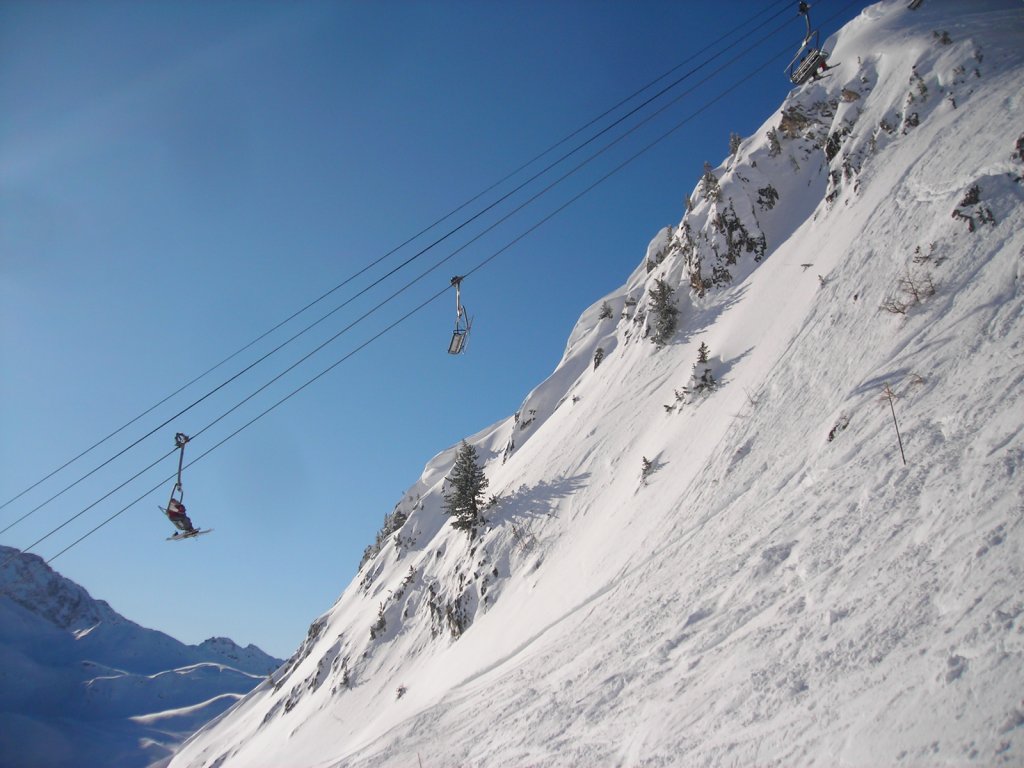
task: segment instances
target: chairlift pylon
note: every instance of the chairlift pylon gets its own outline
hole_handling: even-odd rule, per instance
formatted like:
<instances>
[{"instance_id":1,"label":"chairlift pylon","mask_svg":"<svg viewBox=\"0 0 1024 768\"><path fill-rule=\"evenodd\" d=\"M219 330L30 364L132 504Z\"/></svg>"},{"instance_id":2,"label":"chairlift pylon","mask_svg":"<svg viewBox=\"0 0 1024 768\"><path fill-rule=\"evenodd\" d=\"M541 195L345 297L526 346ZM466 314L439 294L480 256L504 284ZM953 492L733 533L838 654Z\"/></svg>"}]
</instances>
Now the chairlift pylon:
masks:
<instances>
[{"instance_id":1,"label":"chairlift pylon","mask_svg":"<svg viewBox=\"0 0 1024 768\"><path fill-rule=\"evenodd\" d=\"M448 350L448 354L457 355L464 351L469 332L471 328L471 320L461 302L461 282L464 276L453 276L450 284L456 288L456 319L455 326Z\"/></svg>"},{"instance_id":2,"label":"chairlift pylon","mask_svg":"<svg viewBox=\"0 0 1024 768\"><path fill-rule=\"evenodd\" d=\"M798 13L804 17L806 28L806 32L802 42L795 55L787 68L787 73L791 82L795 85L802 85L816 75L818 71L825 69L828 53L820 48L820 35L818 30L811 27L809 12L811 6L806 2L799 2Z\"/></svg>"}]
</instances>

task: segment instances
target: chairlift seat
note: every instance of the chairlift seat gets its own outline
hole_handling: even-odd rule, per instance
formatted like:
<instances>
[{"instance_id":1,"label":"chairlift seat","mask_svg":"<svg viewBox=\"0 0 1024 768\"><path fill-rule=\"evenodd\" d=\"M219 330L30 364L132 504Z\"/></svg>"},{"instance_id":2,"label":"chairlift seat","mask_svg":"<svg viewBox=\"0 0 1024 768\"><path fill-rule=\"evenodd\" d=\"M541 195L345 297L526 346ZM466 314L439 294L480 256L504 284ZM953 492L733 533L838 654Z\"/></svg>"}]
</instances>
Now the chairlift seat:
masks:
<instances>
[{"instance_id":1,"label":"chairlift seat","mask_svg":"<svg viewBox=\"0 0 1024 768\"><path fill-rule=\"evenodd\" d=\"M455 328L448 349L448 353L452 355L457 355L463 352L472 321L461 302L461 283L464 276L455 276L451 278L451 284L456 290L456 317Z\"/></svg>"},{"instance_id":2,"label":"chairlift seat","mask_svg":"<svg viewBox=\"0 0 1024 768\"><path fill-rule=\"evenodd\" d=\"M466 339L466 331L457 329L453 333L448 350L448 354L456 355L462 352Z\"/></svg>"},{"instance_id":3,"label":"chairlift seat","mask_svg":"<svg viewBox=\"0 0 1024 768\"><path fill-rule=\"evenodd\" d=\"M820 65L825 59L825 55L821 50L815 49L811 49L806 56L790 74L791 82L795 85L800 85L806 82L814 76Z\"/></svg>"}]
</instances>

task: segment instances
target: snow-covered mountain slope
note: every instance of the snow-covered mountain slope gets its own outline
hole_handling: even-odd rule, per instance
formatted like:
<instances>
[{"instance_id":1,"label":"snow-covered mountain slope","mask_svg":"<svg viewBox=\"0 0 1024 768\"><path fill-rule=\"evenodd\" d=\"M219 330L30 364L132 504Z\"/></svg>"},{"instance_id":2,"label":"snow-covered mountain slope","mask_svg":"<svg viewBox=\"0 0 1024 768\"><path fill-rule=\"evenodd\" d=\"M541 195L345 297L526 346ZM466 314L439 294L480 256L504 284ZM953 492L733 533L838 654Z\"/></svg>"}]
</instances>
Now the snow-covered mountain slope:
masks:
<instances>
[{"instance_id":1,"label":"snow-covered mountain slope","mask_svg":"<svg viewBox=\"0 0 1024 768\"><path fill-rule=\"evenodd\" d=\"M106 602L94 600L82 587L52 571L39 557L0 546L0 640L0 766L70 766L93 765L144 766L166 757L186 736L236 702L281 663L252 645L242 649L226 638L212 638L196 646L187 646L160 632L141 627L119 615Z\"/></svg>"},{"instance_id":2,"label":"snow-covered mountain slope","mask_svg":"<svg viewBox=\"0 0 1024 768\"><path fill-rule=\"evenodd\" d=\"M625 285L584 312L553 375L528 395L518 414L469 438L486 470L492 502L475 537L454 529L443 511L443 491L457 448L439 453L388 518L390 533L285 667L181 747L173 766L872 765L1017 764L1024 762L1024 190L1024 10L1019 2L928 0L915 12L903 0L872 5L826 44L838 66L823 80L800 87L730 159L703 174L680 225L658 233Z\"/></svg>"}]
</instances>

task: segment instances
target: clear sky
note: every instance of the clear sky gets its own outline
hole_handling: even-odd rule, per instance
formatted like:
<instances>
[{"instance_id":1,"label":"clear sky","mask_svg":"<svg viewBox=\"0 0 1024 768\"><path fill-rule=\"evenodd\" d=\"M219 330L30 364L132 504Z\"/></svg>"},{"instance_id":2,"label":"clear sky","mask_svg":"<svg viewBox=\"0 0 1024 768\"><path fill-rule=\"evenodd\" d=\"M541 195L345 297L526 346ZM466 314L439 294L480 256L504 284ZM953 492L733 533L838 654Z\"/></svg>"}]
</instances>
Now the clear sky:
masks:
<instances>
[{"instance_id":1,"label":"clear sky","mask_svg":"<svg viewBox=\"0 0 1024 768\"><path fill-rule=\"evenodd\" d=\"M0 537L1 543L23 548L82 512L32 550L49 559L155 485L159 488L51 564L129 618L192 643L220 634L285 657L352 579L364 547L432 455L515 411L527 393L555 367L578 314L625 281L660 227L678 222L705 160L717 165L727 155L730 132L753 133L788 93L784 56L472 275L462 289L475 326L465 355L446 355L455 315L453 292L423 309L186 470L184 496L194 523L217 530L197 541L164 542L173 529L156 508L167 501L174 456L83 513L84 509L172 449L174 432L202 433L186 450L192 460L504 246L754 68L799 43L804 31L794 3L777 0L637 2L94 2L5 0L0 9L0 504L627 96L763 9L764 26L729 36L711 70L739 53L740 61L437 268L417 284L213 426L205 427L296 361L619 134L600 137L560 168L498 206L58 498L33 512L44 501L438 238L596 131L585 133L346 286L0 512L0 528L32 512ZM824 39L866 3L823 0L813 8ZM761 46L753 43L781 24L785 27ZM697 83L707 68L671 93Z\"/></svg>"}]
</instances>

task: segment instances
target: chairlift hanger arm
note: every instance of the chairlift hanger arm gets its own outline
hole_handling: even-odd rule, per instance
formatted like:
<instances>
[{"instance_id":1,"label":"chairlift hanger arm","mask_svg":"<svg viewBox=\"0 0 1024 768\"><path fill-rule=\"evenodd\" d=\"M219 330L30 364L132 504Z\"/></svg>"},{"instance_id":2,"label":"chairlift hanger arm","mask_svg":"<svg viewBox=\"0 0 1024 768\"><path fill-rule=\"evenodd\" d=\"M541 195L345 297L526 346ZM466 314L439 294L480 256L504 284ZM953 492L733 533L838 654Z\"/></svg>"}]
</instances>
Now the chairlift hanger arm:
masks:
<instances>
[{"instance_id":1,"label":"chairlift hanger arm","mask_svg":"<svg viewBox=\"0 0 1024 768\"><path fill-rule=\"evenodd\" d=\"M456 300L457 318L461 317L463 313L463 309L461 303L461 283L464 277L456 275L451 278L451 285L455 287L456 291Z\"/></svg>"},{"instance_id":2,"label":"chairlift hanger arm","mask_svg":"<svg viewBox=\"0 0 1024 768\"><path fill-rule=\"evenodd\" d=\"M185 446L186 446L190 439L188 436L180 432L175 435L175 444L179 451L179 460L175 490L182 490L182 479L183 463Z\"/></svg>"},{"instance_id":3,"label":"chairlift hanger arm","mask_svg":"<svg viewBox=\"0 0 1024 768\"><path fill-rule=\"evenodd\" d=\"M460 329L459 322L464 318L468 319L468 315L461 301L461 281L463 280L463 276L455 276L451 278L451 284L456 288L456 330Z\"/></svg>"},{"instance_id":4,"label":"chairlift hanger arm","mask_svg":"<svg viewBox=\"0 0 1024 768\"><path fill-rule=\"evenodd\" d=\"M805 48L815 32L811 27L810 18L810 4L801 0L798 6L798 14L804 18L806 27L805 36L801 45L801 49Z\"/></svg>"}]
</instances>

